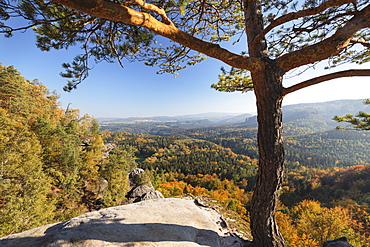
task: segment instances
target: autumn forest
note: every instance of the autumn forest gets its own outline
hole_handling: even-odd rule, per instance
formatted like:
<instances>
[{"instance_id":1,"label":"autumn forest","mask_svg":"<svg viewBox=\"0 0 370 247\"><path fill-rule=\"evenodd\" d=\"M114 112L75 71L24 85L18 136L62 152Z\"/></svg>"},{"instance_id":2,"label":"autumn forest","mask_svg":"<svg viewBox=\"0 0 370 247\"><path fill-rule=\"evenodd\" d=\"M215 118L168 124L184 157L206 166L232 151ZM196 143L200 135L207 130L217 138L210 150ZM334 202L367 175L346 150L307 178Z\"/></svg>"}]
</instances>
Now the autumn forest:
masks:
<instances>
[{"instance_id":1,"label":"autumn forest","mask_svg":"<svg viewBox=\"0 0 370 247\"><path fill-rule=\"evenodd\" d=\"M196 128L189 127L165 132L151 129L157 133L142 133L114 125L100 125L97 120L87 115L81 116L78 109L62 109L56 92L50 92L41 82L27 80L13 67L0 66L0 237L54 222L64 221L86 212L112 206L125 204L128 187L127 174L136 167L143 168L155 187L166 197L181 197L187 195L212 197L229 209L240 215L248 223L253 188L256 182L257 166L256 127L242 123L238 124ZM288 246L306 247L319 246L326 240L346 236L352 245L361 247L370 242L370 195L369 134L365 131L330 130L304 134L302 128L287 125L286 148L286 171L277 213L277 221Z\"/></svg>"}]
</instances>

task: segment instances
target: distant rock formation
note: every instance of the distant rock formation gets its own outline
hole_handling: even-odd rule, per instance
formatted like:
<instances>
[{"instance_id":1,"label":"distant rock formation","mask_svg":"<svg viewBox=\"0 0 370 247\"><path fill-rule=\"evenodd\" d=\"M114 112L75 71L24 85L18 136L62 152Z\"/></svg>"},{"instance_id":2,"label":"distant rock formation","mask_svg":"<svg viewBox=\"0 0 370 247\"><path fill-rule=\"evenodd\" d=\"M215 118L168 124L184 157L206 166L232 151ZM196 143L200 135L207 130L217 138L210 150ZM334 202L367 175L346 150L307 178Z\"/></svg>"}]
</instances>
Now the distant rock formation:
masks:
<instances>
[{"instance_id":1,"label":"distant rock formation","mask_svg":"<svg viewBox=\"0 0 370 247\"><path fill-rule=\"evenodd\" d=\"M129 175L130 190L127 194L127 196L129 203L138 202L146 200L150 200L155 199L164 198L164 197L161 192L155 190L150 181L150 180L144 170L139 168L135 168Z\"/></svg>"},{"instance_id":2,"label":"distant rock formation","mask_svg":"<svg viewBox=\"0 0 370 247\"><path fill-rule=\"evenodd\" d=\"M211 208L197 205L194 199L186 199L171 198L143 201L138 203L108 208L84 214L65 222L48 225L5 237L0 239L0 246L5 247L24 246L33 247L50 246L67 247L92 247L115 246L148 247L152 246L163 247L174 247L179 246L183 247L200 246L223 247L235 247L250 246L250 242L237 237L232 231L219 212Z\"/></svg>"},{"instance_id":3,"label":"distant rock formation","mask_svg":"<svg viewBox=\"0 0 370 247\"><path fill-rule=\"evenodd\" d=\"M347 239L346 237L342 237L334 240L329 240L325 242L324 241L323 247L354 247L353 245L349 244Z\"/></svg>"},{"instance_id":4,"label":"distant rock formation","mask_svg":"<svg viewBox=\"0 0 370 247\"><path fill-rule=\"evenodd\" d=\"M110 143L103 143L102 152L103 153L102 156L103 159L107 159L108 158L110 153L116 146L116 144Z\"/></svg>"}]
</instances>

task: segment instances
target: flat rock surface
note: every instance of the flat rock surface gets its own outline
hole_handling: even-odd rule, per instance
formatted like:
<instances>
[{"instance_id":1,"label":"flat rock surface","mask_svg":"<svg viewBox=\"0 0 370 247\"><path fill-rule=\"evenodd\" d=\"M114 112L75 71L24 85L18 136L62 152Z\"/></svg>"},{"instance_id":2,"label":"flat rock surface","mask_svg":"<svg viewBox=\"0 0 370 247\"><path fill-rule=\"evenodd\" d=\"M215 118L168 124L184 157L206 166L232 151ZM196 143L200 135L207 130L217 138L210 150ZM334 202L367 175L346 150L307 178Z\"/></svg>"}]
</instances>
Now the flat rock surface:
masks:
<instances>
[{"instance_id":1,"label":"flat rock surface","mask_svg":"<svg viewBox=\"0 0 370 247\"><path fill-rule=\"evenodd\" d=\"M30 247L34 246L67 247L74 247L123 246L166 246L170 247L181 246L210 246L214 247L223 246L244 246L245 242L241 239L235 236L231 236L228 230L227 225L223 220L221 215L215 210L210 208L198 206L190 199L167 198L169 199L163 199L151 200L127 205L108 208L84 214L68 221L44 226L26 231L18 234L10 235L0 239L0 246L4 247L25 246Z\"/></svg>"}]
</instances>

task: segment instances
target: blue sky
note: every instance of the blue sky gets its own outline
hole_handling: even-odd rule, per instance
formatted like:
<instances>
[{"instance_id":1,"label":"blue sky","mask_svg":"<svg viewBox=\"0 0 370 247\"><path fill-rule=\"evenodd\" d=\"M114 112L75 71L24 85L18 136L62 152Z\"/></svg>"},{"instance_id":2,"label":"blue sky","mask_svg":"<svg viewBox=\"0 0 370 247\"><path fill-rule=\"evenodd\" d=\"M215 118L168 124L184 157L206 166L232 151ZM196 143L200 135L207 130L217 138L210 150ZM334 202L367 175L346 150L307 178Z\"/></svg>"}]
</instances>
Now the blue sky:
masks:
<instances>
[{"instance_id":1,"label":"blue sky","mask_svg":"<svg viewBox=\"0 0 370 247\"><path fill-rule=\"evenodd\" d=\"M63 71L61 66L62 62L70 62L78 52L78 48L57 51L43 52L36 47L34 34L30 30L24 33L17 33L11 38L0 37L0 64L7 66L12 65L21 72L23 76L30 80L38 79L51 91L56 90L61 96L60 100L65 108L69 102L72 108L80 109L82 114L87 113L95 118L104 117L131 117L170 116L214 112L237 113L252 113L256 112L253 92L243 93L221 93L210 88L211 84L217 82L217 76L223 63L209 57L203 62L180 72L176 78L170 74L158 75L154 72L158 69L148 67L140 63L126 63L123 69L117 64L100 63L91 71L90 76L75 90L70 93L63 92L62 88L67 81L58 74ZM284 101L284 105L291 104L328 101L340 99L361 99L370 98L370 78L360 77L333 80L287 95ZM325 73L318 68L302 75L285 81L285 86ZM370 65L365 65L361 68L370 68Z\"/></svg>"}]
</instances>

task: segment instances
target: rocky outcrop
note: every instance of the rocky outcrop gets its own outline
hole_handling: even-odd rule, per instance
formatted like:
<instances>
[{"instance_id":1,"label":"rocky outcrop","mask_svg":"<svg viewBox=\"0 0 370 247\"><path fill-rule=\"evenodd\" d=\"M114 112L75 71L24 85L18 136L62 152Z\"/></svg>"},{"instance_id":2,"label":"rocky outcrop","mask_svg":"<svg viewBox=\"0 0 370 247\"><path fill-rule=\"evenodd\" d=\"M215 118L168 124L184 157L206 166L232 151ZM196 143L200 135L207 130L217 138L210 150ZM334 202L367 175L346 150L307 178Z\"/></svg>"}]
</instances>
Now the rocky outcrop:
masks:
<instances>
[{"instance_id":1,"label":"rocky outcrop","mask_svg":"<svg viewBox=\"0 0 370 247\"><path fill-rule=\"evenodd\" d=\"M211 208L197 205L193 199L182 199L171 198L153 200L109 208L84 214L65 222L52 224L5 237L0 239L0 246L5 247L24 246L33 247L50 246L67 247L88 247L115 246L148 247L152 246L163 247L190 246L233 247L249 246L250 242L242 239L234 235L221 215L215 210Z\"/></svg>"},{"instance_id":2,"label":"rocky outcrop","mask_svg":"<svg viewBox=\"0 0 370 247\"><path fill-rule=\"evenodd\" d=\"M164 198L161 192L155 190L146 174L144 170L139 168L136 168L136 169L131 172L130 172L129 176L130 190L127 194L128 201L129 203L138 202L146 200L150 200L155 199Z\"/></svg>"},{"instance_id":3,"label":"rocky outcrop","mask_svg":"<svg viewBox=\"0 0 370 247\"><path fill-rule=\"evenodd\" d=\"M354 247L353 245L349 244L347 239L346 237L342 237L334 240L331 240L324 242L323 247Z\"/></svg>"},{"instance_id":4,"label":"rocky outcrop","mask_svg":"<svg viewBox=\"0 0 370 247\"><path fill-rule=\"evenodd\" d=\"M102 151L102 155L103 159L107 159L108 158L110 153L116 146L116 144L110 143L103 143Z\"/></svg>"},{"instance_id":5,"label":"rocky outcrop","mask_svg":"<svg viewBox=\"0 0 370 247\"><path fill-rule=\"evenodd\" d=\"M132 188L145 184L150 184L151 187L151 182L149 177L147 175L144 170L140 168L137 168L135 169L129 173L129 179L130 187Z\"/></svg>"}]
</instances>

